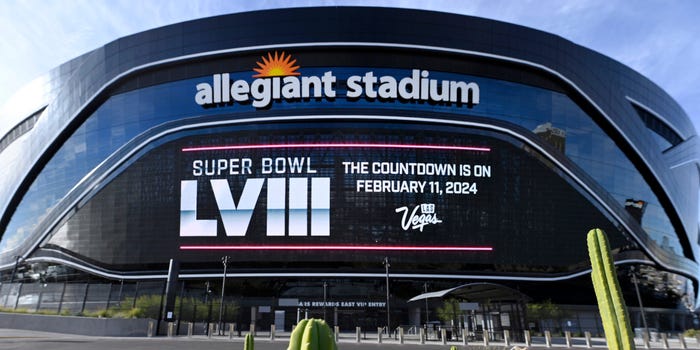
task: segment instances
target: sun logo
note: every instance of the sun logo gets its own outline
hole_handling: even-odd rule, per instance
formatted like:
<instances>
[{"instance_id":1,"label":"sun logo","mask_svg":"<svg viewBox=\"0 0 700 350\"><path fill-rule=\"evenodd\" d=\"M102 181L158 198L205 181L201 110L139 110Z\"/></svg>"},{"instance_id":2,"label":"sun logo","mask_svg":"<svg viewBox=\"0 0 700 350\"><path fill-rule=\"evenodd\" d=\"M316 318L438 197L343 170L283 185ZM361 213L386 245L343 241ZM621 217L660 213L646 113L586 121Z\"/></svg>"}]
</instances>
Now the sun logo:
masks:
<instances>
[{"instance_id":1,"label":"sun logo","mask_svg":"<svg viewBox=\"0 0 700 350\"><path fill-rule=\"evenodd\" d=\"M253 78L275 77L288 76L298 76L301 74L295 71L300 67L293 65L296 63L296 59L292 59L291 55L285 55L283 51L279 56L277 51L275 51L274 56L268 52L267 57L261 55L262 62L255 62L260 67L252 69L259 74L253 75Z\"/></svg>"}]
</instances>

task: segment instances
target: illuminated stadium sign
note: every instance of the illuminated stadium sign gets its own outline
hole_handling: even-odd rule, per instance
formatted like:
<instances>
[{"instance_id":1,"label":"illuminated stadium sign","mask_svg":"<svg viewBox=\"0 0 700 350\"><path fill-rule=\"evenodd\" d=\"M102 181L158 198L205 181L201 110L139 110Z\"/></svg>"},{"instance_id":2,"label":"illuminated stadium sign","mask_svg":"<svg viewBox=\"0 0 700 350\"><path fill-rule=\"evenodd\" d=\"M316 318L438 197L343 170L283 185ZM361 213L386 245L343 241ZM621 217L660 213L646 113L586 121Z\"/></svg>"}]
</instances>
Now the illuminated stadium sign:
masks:
<instances>
[{"instance_id":1,"label":"illuminated stadium sign","mask_svg":"<svg viewBox=\"0 0 700 350\"><path fill-rule=\"evenodd\" d=\"M256 73L252 82L242 79L232 81L229 73L213 74L211 82L203 82L196 85L195 101L198 105L207 106L225 103L250 103L257 108L268 108L273 101L294 101L304 99L334 99L339 95L337 90L339 79L332 71L327 71L322 75L301 76L296 70L300 67L294 65L297 61L292 59L290 55L275 53L262 58L263 63L257 62L259 68L253 68ZM342 95L351 101L362 98L379 101L390 101L397 100L458 104L470 107L479 104L480 92L478 84L474 82L430 79L429 70L412 69L408 76L397 77L388 75L376 76L373 71L368 71L362 75L350 75L344 81L345 90Z\"/></svg>"}]
</instances>

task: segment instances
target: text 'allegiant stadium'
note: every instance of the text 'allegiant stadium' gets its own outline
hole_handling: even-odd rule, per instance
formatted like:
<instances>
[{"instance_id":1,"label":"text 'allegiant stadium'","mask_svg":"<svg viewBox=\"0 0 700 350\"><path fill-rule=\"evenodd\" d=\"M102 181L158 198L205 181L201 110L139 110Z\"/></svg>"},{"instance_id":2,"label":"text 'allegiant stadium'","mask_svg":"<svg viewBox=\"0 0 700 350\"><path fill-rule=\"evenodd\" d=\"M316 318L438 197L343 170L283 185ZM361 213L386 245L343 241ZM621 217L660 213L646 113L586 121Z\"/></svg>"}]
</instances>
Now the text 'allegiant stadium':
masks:
<instances>
[{"instance_id":1,"label":"text 'allegiant stadium'","mask_svg":"<svg viewBox=\"0 0 700 350\"><path fill-rule=\"evenodd\" d=\"M203 82L196 85L195 103L202 106L211 106L236 103L249 104L257 108L267 108L275 101L283 101L291 102L312 99L331 99L342 98L353 101L363 98L368 100L381 102L398 100L407 101L421 101L435 103L448 103L470 107L479 104L480 94L478 83L471 82L431 79L429 70L412 69L410 76L398 77L389 75L375 76L374 72L369 71L362 75L351 75L344 81L344 96L337 93L338 87L338 79L331 70L322 75L298 76L293 75L281 76L266 76L249 81L241 79L232 81L229 73L213 74L211 82Z\"/></svg>"}]
</instances>

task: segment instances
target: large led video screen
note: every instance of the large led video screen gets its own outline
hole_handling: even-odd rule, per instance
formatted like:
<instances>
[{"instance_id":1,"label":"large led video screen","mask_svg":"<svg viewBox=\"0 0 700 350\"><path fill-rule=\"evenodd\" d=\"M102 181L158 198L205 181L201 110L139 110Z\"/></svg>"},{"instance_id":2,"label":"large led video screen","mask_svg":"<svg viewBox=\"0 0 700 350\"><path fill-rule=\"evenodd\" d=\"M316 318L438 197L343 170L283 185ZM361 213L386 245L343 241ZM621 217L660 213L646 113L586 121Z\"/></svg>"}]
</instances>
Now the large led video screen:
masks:
<instances>
[{"instance_id":1,"label":"large led video screen","mask_svg":"<svg viewBox=\"0 0 700 350\"><path fill-rule=\"evenodd\" d=\"M231 256L232 266L243 270L336 271L378 268L383 257L391 258L393 272L446 274L500 272L563 273L587 267L585 234L590 227L602 227L610 232L614 246L624 245L607 219L575 185L537 151L513 137L490 130L432 124L372 122L346 123L329 122L260 124L192 130L171 137L137 159L68 220L65 230L75 237L61 248L98 264L127 269L163 264L172 258L195 267L218 262L223 255Z\"/></svg>"}]
</instances>

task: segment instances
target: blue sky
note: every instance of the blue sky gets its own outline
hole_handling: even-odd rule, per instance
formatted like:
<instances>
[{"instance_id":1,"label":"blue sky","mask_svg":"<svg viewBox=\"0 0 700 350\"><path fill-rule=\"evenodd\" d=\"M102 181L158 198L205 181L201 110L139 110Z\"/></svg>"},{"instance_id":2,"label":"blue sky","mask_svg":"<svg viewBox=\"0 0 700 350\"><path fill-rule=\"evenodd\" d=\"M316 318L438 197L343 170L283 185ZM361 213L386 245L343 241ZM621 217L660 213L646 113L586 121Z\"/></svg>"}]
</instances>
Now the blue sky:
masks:
<instances>
[{"instance_id":1,"label":"blue sky","mask_svg":"<svg viewBox=\"0 0 700 350\"><path fill-rule=\"evenodd\" d=\"M553 33L614 58L640 72L662 87L679 102L694 122L696 129L700 129L700 27L697 16L700 12L700 0L558 0L394 1L390 0L376 1L258 1L134 0L1 0L0 5L0 107L18 88L67 60L126 35L169 24L192 19L228 13L283 7L355 5L399 7L425 9L478 16L519 24Z\"/></svg>"}]
</instances>

